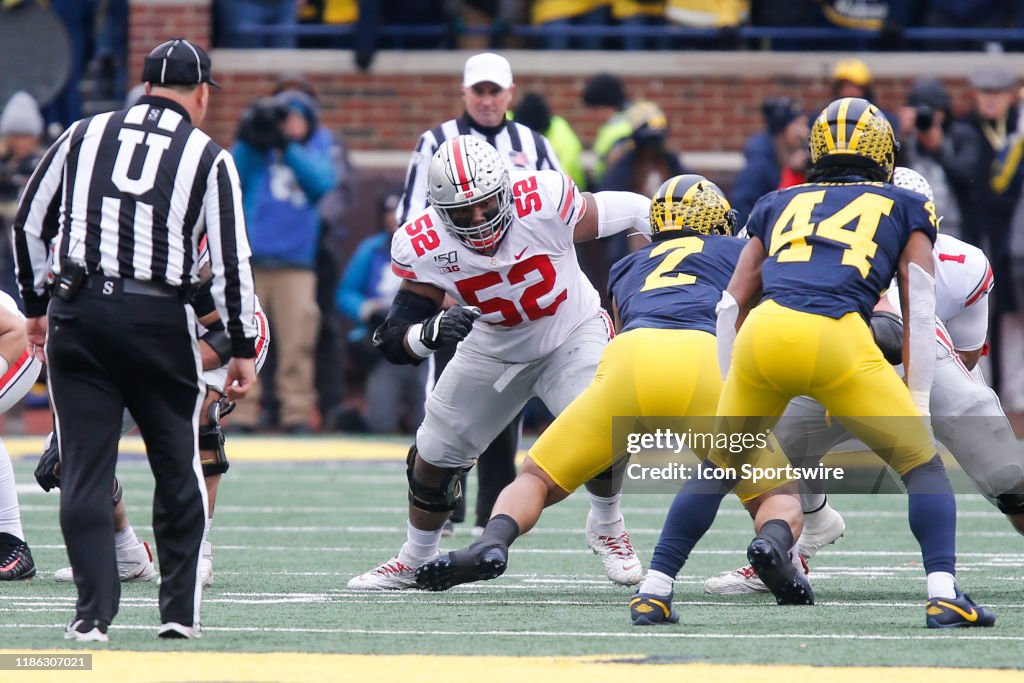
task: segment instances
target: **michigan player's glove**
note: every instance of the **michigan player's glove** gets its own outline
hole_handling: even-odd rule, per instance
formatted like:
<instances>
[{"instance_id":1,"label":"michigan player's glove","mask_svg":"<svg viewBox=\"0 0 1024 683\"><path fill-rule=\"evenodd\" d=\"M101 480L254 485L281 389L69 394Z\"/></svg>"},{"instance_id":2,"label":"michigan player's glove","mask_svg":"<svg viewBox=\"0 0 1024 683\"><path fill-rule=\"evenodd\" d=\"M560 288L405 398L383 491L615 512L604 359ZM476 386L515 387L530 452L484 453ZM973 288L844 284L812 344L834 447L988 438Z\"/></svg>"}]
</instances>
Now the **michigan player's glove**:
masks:
<instances>
[{"instance_id":1,"label":"michigan player's glove","mask_svg":"<svg viewBox=\"0 0 1024 683\"><path fill-rule=\"evenodd\" d=\"M429 349L436 351L445 345L459 342L467 336L472 329L473 323L481 314L480 308L472 307L465 307L457 305L445 310L441 311L422 323L420 334L420 342Z\"/></svg>"},{"instance_id":2,"label":"michigan player's glove","mask_svg":"<svg viewBox=\"0 0 1024 683\"><path fill-rule=\"evenodd\" d=\"M42 489L47 492L54 488L60 488L60 466L59 453L55 434L51 433L47 441L44 451L34 472L34 476Z\"/></svg>"}]
</instances>

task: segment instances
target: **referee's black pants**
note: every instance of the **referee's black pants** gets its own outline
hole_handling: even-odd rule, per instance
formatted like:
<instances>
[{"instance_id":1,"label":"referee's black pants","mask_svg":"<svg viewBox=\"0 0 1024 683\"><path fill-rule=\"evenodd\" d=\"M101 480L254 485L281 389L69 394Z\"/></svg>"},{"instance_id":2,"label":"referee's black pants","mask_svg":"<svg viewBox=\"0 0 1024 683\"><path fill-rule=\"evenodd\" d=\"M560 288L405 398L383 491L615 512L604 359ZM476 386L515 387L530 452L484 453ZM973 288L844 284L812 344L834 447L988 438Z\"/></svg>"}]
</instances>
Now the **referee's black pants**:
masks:
<instances>
[{"instance_id":1,"label":"referee's black pants","mask_svg":"<svg viewBox=\"0 0 1024 683\"><path fill-rule=\"evenodd\" d=\"M172 289L160 296L123 293L126 281L92 276L72 303L55 298L49 304L46 350L49 384L61 454L61 527L79 593L75 619L96 619L110 623L117 612L120 588L115 556L111 495L124 407L129 409L140 429L156 484L153 508L153 526L162 578L159 603L161 620L191 626L199 623L200 588L198 566L206 513L206 495L198 453L198 418L204 395L193 311Z\"/></svg>"}]
</instances>

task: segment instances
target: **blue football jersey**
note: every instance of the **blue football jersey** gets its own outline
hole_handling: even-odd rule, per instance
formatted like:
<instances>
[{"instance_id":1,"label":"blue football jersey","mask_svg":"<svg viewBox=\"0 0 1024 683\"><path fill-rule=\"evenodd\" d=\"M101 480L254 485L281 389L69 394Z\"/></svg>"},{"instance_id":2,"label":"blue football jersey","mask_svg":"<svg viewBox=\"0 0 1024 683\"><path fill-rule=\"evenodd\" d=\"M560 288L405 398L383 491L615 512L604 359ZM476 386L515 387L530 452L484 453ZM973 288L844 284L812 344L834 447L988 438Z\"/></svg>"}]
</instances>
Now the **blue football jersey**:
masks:
<instances>
[{"instance_id":1,"label":"blue football jersey","mask_svg":"<svg viewBox=\"0 0 1024 683\"><path fill-rule=\"evenodd\" d=\"M895 274L900 256L914 230L921 230L934 244L937 226L933 204L921 195L889 184L863 181L844 183L809 183L773 192L761 198L753 209L746 227L749 236L760 238L768 255L762 267L763 298L792 309L837 318L856 310L866 319Z\"/></svg>"},{"instance_id":2,"label":"blue football jersey","mask_svg":"<svg viewBox=\"0 0 1024 683\"><path fill-rule=\"evenodd\" d=\"M677 238L657 241L621 259L612 267L609 279L609 292L616 302L622 332L637 328L680 329L701 330L716 334L716 306L733 273L740 253L747 242L733 237L688 234Z\"/></svg>"}]
</instances>

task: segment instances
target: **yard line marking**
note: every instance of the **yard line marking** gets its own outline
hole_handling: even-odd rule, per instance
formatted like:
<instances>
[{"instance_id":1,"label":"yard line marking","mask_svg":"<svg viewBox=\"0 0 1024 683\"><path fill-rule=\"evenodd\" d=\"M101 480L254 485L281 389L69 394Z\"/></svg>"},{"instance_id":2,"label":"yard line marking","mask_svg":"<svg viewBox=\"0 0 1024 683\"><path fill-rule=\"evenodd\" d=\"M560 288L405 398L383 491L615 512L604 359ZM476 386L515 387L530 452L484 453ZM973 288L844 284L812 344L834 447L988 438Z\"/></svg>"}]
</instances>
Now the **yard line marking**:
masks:
<instances>
[{"instance_id":1,"label":"yard line marking","mask_svg":"<svg viewBox=\"0 0 1024 683\"><path fill-rule=\"evenodd\" d=\"M662 639L679 639L808 640L921 641L938 640L961 641L993 641L1024 642L1024 636L1006 636L941 632L925 635L871 635L852 633L805 633L783 634L760 633L756 634L631 631L608 631L480 630L476 629L458 630L428 630L288 627L232 627L204 626L204 631L231 633L296 633L398 636L442 636L446 637L479 636L513 637L517 638L538 636L542 637ZM21 629L65 629L66 623L42 624L19 624L0 624L0 629L16 630ZM147 624L118 624L113 627L117 630L152 630L155 626Z\"/></svg>"}]
</instances>

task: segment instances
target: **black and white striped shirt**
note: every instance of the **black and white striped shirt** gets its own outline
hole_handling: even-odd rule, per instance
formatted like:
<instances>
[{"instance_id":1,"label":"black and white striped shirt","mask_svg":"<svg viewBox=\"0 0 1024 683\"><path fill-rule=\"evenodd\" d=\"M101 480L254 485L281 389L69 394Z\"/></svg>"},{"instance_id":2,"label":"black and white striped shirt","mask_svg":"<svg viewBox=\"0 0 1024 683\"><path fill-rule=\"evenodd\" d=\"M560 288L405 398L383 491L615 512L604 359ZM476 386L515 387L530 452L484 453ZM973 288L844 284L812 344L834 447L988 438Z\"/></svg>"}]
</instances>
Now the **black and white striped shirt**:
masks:
<instances>
[{"instance_id":1,"label":"black and white striped shirt","mask_svg":"<svg viewBox=\"0 0 1024 683\"><path fill-rule=\"evenodd\" d=\"M461 135L473 135L483 139L496 148L511 170L561 170L560 163L552 146L546 137L522 124L507 120L493 128L485 128L476 124L466 113L460 117L447 121L421 135L408 167L402 199L396 210L399 226L427 207L427 175L431 158L445 140Z\"/></svg>"},{"instance_id":2,"label":"black and white striped shirt","mask_svg":"<svg viewBox=\"0 0 1024 683\"><path fill-rule=\"evenodd\" d=\"M88 273L181 286L198 282L198 244L207 234L214 280L213 295L232 340L232 354L237 357L251 357L257 334L253 277L249 262L251 252L244 222L240 184L232 156L191 124L185 109L168 98L145 97L129 109L101 114L75 122L48 150L32 176L21 199L14 225L14 244L18 280L28 317L44 316L48 302L47 277L51 269L57 275L64 259L84 264ZM51 243L55 238L55 252L50 259Z\"/></svg>"}]
</instances>

